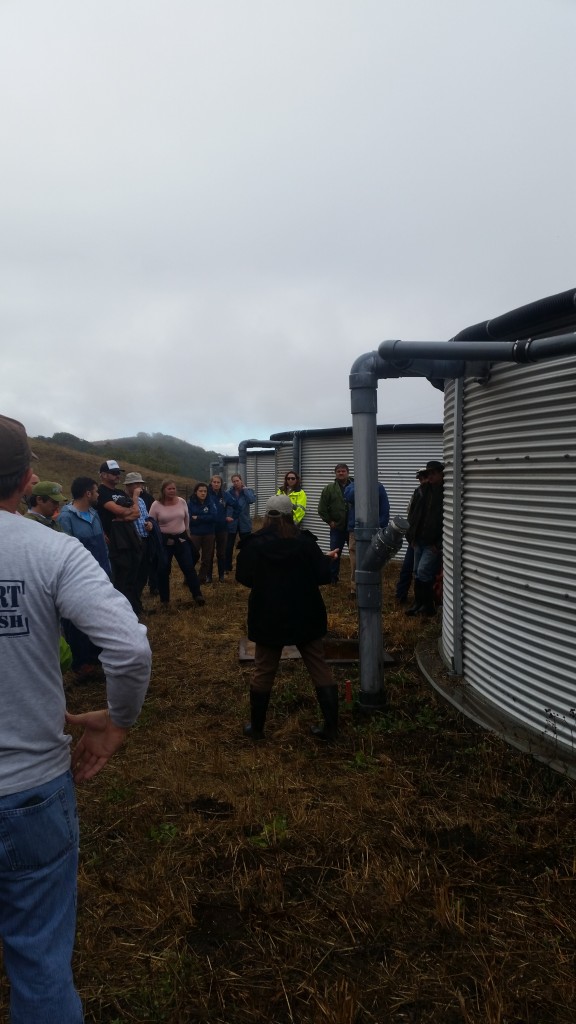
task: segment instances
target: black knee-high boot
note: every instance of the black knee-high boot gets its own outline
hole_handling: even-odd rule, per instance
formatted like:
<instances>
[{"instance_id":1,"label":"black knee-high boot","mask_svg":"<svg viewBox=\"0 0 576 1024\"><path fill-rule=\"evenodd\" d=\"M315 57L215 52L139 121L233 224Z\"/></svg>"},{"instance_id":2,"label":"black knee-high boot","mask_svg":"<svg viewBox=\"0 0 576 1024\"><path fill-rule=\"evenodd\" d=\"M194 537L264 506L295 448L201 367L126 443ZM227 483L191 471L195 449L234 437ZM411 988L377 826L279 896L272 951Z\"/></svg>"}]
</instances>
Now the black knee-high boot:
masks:
<instances>
[{"instance_id":1,"label":"black knee-high boot","mask_svg":"<svg viewBox=\"0 0 576 1024\"><path fill-rule=\"evenodd\" d=\"M416 578L414 580L414 602L411 608L410 608L404 613L408 616L413 616L421 614L425 601L425 596L424 589L426 585Z\"/></svg>"},{"instance_id":2,"label":"black knee-high boot","mask_svg":"<svg viewBox=\"0 0 576 1024\"><path fill-rule=\"evenodd\" d=\"M436 609L433 586L434 586L433 582L421 583L422 608L420 614L427 616L434 616L436 613Z\"/></svg>"},{"instance_id":3,"label":"black knee-high boot","mask_svg":"<svg viewBox=\"0 0 576 1024\"><path fill-rule=\"evenodd\" d=\"M270 697L270 691L266 692L259 691L252 688L250 690L250 712L251 720L249 724L245 725L243 730L244 735L254 740L261 740L264 736L264 728Z\"/></svg>"},{"instance_id":4,"label":"black knee-high boot","mask_svg":"<svg viewBox=\"0 0 576 1024\"><path fill-rule=\"evenodd\" d=\"M323 726L311 726L311 733L318 739L326 741L330 741L336 738L338 731L338 722L339 700L338 688L336 684L328 686L316 687L315 690L324 721Z\"/></svg>"}]
</instances>

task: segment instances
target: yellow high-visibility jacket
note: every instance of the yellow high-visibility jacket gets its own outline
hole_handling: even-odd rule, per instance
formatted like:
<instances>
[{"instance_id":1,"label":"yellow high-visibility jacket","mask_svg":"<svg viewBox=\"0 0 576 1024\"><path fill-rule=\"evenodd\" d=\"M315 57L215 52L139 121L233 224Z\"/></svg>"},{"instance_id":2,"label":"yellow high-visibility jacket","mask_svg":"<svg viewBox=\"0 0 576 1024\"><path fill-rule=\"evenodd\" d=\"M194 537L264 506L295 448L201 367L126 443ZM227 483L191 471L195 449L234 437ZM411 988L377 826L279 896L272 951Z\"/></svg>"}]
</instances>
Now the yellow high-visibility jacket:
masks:
<instances>
[{"instance_id":1,"label":"yellow high-visibility jacket","mask_svg":"<svg viewBox=\"0 0 576 1024\"><path fill-rule=\"evenodd\" d=\"M306 512L307 500L305 490L300 490L298 491L292 491L287 494L290 499L294 509L293 516L295 524L299 525L302 521ZM278 495L287 493L282 489L278 489L277 494Z\"/></svg>"}]
</instances>

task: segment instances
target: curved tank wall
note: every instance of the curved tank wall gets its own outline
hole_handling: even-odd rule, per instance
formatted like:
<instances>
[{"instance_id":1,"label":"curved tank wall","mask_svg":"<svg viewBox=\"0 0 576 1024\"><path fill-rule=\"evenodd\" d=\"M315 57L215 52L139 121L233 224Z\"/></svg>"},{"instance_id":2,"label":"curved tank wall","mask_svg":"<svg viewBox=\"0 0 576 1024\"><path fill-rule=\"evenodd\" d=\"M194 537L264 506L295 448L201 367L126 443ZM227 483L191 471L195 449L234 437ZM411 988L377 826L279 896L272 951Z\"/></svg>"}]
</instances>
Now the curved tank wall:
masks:
<instances>
[{"instance_id":1,"label":"curved tank wall","mask_svg":"<svg viewBox=\"0 0 576 1024\"><path fill-rule=\"evenodd\" d=\"M522 367L504 364L493 367L486 385L470 379L446 382L444 446L445 461L444 590L441 656L460 682L437 687L472 718L502 734L511 743L576 776L576 359L572 356Z\"/></svg>"},{"instance_id":2,"label":"curved tank wall","mask_svg":"<svg viewBox=\"0 0 576 1024\"><path fill-rule=\"evenodd\" d=\"M417 483L415 473L430 459L443 459L443 429L442 424L397 424L377 426L378 478L385 486L389 497L392 515L404 514ZM328 551L329 541L329 528L318 516L317 509L323 487L334 480L334 465L342 460L349 465L352 477L354 475L352 427L339 427L272 434L271 440L293 439L298 451L302 484L307 496L307 511L302 525L316 535L322 548ZM288 466L286 458L286 449L278 449L276 456L278 477L282 479ZM403 558L403 551L398 557Z\"/></svg>"}]
</instances>

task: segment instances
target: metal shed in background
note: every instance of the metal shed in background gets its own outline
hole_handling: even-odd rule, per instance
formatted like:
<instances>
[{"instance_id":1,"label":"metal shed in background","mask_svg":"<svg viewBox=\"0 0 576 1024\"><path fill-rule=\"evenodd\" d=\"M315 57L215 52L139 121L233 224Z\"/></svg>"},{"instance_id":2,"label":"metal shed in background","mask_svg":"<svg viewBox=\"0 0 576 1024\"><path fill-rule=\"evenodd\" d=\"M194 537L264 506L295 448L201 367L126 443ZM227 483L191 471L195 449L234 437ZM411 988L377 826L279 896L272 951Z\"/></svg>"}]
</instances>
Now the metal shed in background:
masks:
<instances>
[{"instance_id":1,"label":"metal shed in background","mask_svg":"<svg viewBox=\"0 0 576 1024\"><path fill-rule=\"evenodd\" d=\"M263 515L267 499L277 490L276 480L275 457L274 449L248 451L246 458L246 475L245 483L256 492L257 500L256 504L250 507L251 517ZM215 472L220 472L224 478L224 484L226 489L230 488L232 475L239 472L239 456L223 456L220 470L216 469Z\"/></svg>"},{"instance_id":2,"label":"metal shed in background","mask_svg":"<svg viewBox=\"0 0 576 1024\"><path fill-rule=\"evenodd\" d=\"M352 426L276 433L271 435L271 440L293 440L293 448L279 448L276 457L276 477L281 483L288 468L298 468L307 497L307 511L302 525L317 536L321 547L326 551L329 543L329 529L316 512L323 487L334 480L334 466L339 461L347 462L354 476L354 466ZM408 503L416 486L415 473L429 459L443 459L443 424L396 424L377 426L378 478L385 486L390 500L391 514L405 514Z\"/></svg>"}]
</instances>

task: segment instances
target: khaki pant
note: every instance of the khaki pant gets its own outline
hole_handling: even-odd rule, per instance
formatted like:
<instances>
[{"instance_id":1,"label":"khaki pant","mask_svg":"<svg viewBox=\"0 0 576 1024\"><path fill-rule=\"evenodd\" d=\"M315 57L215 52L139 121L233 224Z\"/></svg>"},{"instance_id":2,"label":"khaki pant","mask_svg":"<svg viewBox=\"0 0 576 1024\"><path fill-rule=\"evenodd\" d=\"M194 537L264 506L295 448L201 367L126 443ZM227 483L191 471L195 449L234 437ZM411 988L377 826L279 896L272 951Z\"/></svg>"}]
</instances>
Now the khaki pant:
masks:
<instances>
[{"instance_id":1,"label":"khaki pant","mask_svg":"<svg viewBox=\"0 0 576 1024\"><path fill-rule=\"evenodd\" d=\"M255 648L255 674L251 689L265 693L269 692L272 688L280 660L283 648L275 646L266 646L256 643ZM324 657L323 640L319 638L306 644L296 645L315 686L319 687L335 685L332 672Z\"/></svg>"}]
</instances>

